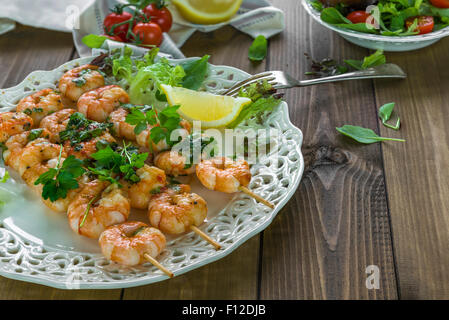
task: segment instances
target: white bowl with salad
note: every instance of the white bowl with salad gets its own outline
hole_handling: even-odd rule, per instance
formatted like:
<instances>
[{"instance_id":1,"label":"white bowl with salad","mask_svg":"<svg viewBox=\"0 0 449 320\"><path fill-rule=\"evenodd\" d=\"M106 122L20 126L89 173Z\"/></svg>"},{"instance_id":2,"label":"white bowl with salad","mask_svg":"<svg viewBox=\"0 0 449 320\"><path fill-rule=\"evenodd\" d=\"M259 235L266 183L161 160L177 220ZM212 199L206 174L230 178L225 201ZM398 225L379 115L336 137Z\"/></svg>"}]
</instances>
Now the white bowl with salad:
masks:
<instances>
[{"instance_id":1,"label":"white bowl with salad","mask_svg":"<svg viewBox=\"0 0 449 320\"><path fill-rule=\"evenodd\" d=\"M380 49L386 51L409 51L418 49L428 46L449 35L449 0L330 0L301 0L305 10L320 24L335 31L348 41L365 48L374 49Z\"/></svg>"}]
</instances>

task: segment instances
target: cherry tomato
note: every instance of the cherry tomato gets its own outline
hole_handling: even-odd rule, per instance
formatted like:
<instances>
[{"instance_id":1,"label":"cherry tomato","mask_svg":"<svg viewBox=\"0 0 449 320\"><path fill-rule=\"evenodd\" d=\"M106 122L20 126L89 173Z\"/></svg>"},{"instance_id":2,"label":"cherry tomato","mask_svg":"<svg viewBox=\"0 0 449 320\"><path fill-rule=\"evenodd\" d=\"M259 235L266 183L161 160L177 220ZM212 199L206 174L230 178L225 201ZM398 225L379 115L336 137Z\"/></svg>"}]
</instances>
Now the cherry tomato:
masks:
<instances>
[{"instance_id":1,"label":"cherry tomato","mask_svg":"<svg viewBox=\"0 0 449 320\"><path fill-rule=\"evenodd\" d=\"M132 31L136 36L141 42L141 44L150 45L154 45L159 46L162 42L163 36L162 31L159 25L153 22L141 22L136 24Z\"/></svg>"},{"instance_id":2,"label":"cherry tomato","mask_svg":"<svg viewBox=\"0 0 449 320\"><path fill-rule=\"evenodd\" d=\"M407 29L413 24L415 19L418 19L418 24L417 31L419 31L419 34L424 34L429 33L433 31L434 24L434 20L432 16L420 16L416 17L411 17L406 20L406 25Z\"/></svg>"},{"instance_id":3,"label":"cherry tomato","mask_svg":"<svg viewBox=\"0 0 449 320\"><path fill-rule=\"evenodd\" d=\"M170 12L167 7L158 8L157 4L156 3L152 3L144 8L143 11L147 18L151 19L151 21L157 23L161 28L163 32L168 32L171 28L173 20L172 16Z\"/></svg>"},{"instance_id":4,"label":"cherry tomato","mask_svg":"<svg viewBox=\"0 0 449 320\"><path fill-rule=\"evenodd\" d=\"M449 8L449 0L430 0L431 4L436 7L441 8Z\"/></svg>"},{"instance_id":5,"label":"cherry tomato","mask_svg":"<svg viewBox=\"0 0 449 320\"><path fill-rule=\"evenodd\" d=\"M355 24L358 23L365 23L366 21L370 16L370 14L364 11L358 10L360 11L354 11L348 14L346 17L349 20L353 23Z\"/></svg>"},{"instance_id":6,"label":"cherry tomato","mask_svg":"<svg viewBox=\"0 0 449 320\"><path fill-rule=\"evenodd\" d=\"M130 19L132 19L132 15L129 13L125 11L124 11L120 13L113 12L107 15L104 20L103 22L105 34L111 34L111 30L114 25L120 23L122 23ZM126 36L128 31L129 25L130 24L126 23L125 24L115 27L112 32L114 36L119 36L122 40L122 41L126 42L127 40Z\"/></svg>"},{"instance_id":7,"label":"cherry tomato","mask_svg":"<svg viewBox=\"0 0 449 320\"><path fill-rule=\"evenodd\" d=\"M114 41L123 42L122 38L116 35L112 35L104 34L102 35Z\"/></svg>"}]
</instances>

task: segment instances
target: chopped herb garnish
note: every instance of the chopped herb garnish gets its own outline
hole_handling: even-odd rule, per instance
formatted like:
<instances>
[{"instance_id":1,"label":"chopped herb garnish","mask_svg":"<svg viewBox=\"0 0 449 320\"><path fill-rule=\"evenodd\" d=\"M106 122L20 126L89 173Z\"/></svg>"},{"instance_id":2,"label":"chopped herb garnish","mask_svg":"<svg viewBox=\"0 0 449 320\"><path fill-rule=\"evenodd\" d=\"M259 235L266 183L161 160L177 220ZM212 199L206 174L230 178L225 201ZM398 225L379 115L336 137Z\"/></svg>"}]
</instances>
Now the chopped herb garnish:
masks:
<instances>
[{"instance_id":1,"label":"chopped herb garnish","mask_svg":"<svg viewBox=\"0 0 449 320\"><path fill-rule=\"evenodd\" d=\"M71 145L73 146L79 143L99 136L103 134L105 130L107 130L114 125L111 123L101 123L86 119L82 113L76 112L70 116L67 126L65 130L59 133L59 136L62 143L66 141L70 141Z\"/></svg>"},{"instance_id":2,"label":"chopped herb garnish","mask_svg":"<svg viewBox=\"0 0 449 320\"><path fill-rule=\"evenodd\" d=\"M47 171L39 176L39 178L33 183L36 185L43 184L42 198L49 199L53 202L62 198L66 198L68 191L79 188L76 178L80 177L86 170L82 167L83 161L76 158L72 155L65 159L61 166L61 156L63 147L61 146L58 162L56 168L51 168Z\"/></svg>"},{"instance_id":3,"label":"chopped herb garnish","mask_svg":"<svg viewBox=\"0 0 449 320\"><path fill-rule=\"evenodd\" d=\"M130 144L124 143L123 147L117 147L115 151L110 145L108 145L93 154L92 157L95 161L92 166L89 167L89 171L97 176L101 180L119 184L118 180L123 179L132 183L136 183L140 181L140 179L136 172L137 169L143 167L148 156L148 153L138 153L138 149Z\"/></svg>"},{"instance_id":4,"label":"chopped herb garnish","mask_svg":"<svg viewBox=\"0 0 449 320\"><path fill-rule=\"evenodd\" d=\"M181 118L177 111L180 106L175 104L174 106L169 106L160 112L153 109L151 109L145 112L138 107L132 108L130 112L126 117L126 122L132 125L135 125L134 131L137 135L148 127L148 125L152 127L150 130L150 140L156 144L160 141L164 139L170 147L171 146L180 141L171 141L170 137L174 130L181 128L180 121L181 123Z\"/></svg>"},{"instance_id":5,"label":"chopped herb garnish","mask_svg":"<svg viewBox=\"0 0 449 320\"><path fill-rule=\"evenodd\" d=\"M42 135L43 129L41 128L37 129L32 129L28 135L27 139L29 140L27 141L32 141L38 138Z\"/></svg>"},{"instance_id":6,"label":"chopped herb garnish","mask_svg":"<svg viewBox=\"0 0 449 320\"><path fill-rule=\"evenodd\" d=\"M87 80L84 76L92 71L91 69L85 69L78 73L78 77L72 80L76 85L77 87L81 87L86 84Z\"/></svg>"}]
</instances>

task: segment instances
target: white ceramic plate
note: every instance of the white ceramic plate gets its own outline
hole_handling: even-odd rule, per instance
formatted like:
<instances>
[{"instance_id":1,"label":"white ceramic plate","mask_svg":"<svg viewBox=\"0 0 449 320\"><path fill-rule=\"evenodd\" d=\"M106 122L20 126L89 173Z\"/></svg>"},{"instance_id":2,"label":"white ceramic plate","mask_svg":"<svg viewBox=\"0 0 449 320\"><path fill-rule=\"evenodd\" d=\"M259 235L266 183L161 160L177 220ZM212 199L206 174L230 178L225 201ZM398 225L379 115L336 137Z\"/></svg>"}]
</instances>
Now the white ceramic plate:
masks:
<instances>
[{"instance_id":1,"label":"white ceramic plate","mask_svg":"<svg viewBox=\"0 0 449 320\"><path fill-rule=\"evenodd\" d=\"M321 20L320 16L320 12L313 8L308 0L301 0L303 6L308 14L316 21L327 28L336 32L350 42L365 48L374 49L381 49L385 51L394 51L398 52L415 50L426 47L449 35L449 27L437 31L422 35L406 36L402 37L396 36L386 36L371 34L340 28L327 23Z\"/></svg>"},{"instance_id":2,"label":"white ceramic plate","mask_svg":"<svg viewBox=\"0 0 449 320\"><path fill-rule=\"evenodd\" d=\"M13 179L0 186L19 200L5 206L0 212L0 275L10 278L65 289L103 289L122 288L143 285L168 279L163 273L149 263L134 268L124 267L106 260L101 254L97 241L77 235L70 229L65 215L53 212L44 206L37 197L31 193L23 182L13 174ZM286 103L282 103L269 117L265 123L266 128L278 128L282 133L279 143L279 157L277 162L274 153L270 153L257 164L250 167L253 177L249 187L256 193L273 202L277 206L272 210L241 193L232 195L207 190L198 183L194 177L191 188L207 200L209 208L208 220L200 227L224 246L219 252L192 232L175 237L169 237L166 248L157 259L177 276L222 258L230 253L251 237L264 230L292 196L296 190L304 170L304 164L301 152L302 132L291 124ZM12 88L0 90L0 112L8 111L14 108L17 101L37 90L49 87L54 87L64 71L91 61L92 57L71 61L52 71L34 71L20 84ZM205 89L213 93L249 76L245 72L231 67L211 65L210 73L205 81ZM132 213L130 219L145 221L145 213ZM23 210L29 204L33 206L33 210Z\"/></svg>"}]
</instances>

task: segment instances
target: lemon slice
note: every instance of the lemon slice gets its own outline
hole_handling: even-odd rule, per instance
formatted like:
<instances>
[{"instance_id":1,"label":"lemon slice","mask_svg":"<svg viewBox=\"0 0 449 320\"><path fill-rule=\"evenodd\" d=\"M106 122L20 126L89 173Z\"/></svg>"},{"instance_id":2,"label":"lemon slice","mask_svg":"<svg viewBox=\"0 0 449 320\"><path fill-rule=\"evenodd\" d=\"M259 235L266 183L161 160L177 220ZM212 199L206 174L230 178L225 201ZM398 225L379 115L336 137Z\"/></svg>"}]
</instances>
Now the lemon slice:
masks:
<instances>
[{"instance_id":1,"label":"lemon slice","mask_svg":"<svg viewBox=\"0 0 449 320\"><path fill-rule=\"evenodd\" d=\"M240 7L243 0L174 0L173 2L183 17L190 22L200 24L214 24L226 21L236 14L236 13Z\"/></svg>"},{"instance_id":2,"label":"lemon slice","mask_svg":"<svg viewBox=\"0 0 449 320\"><path fill-rule=\"evenodd\" d=\"M161 88L165 94L170 105L180 105L178 112L181 116L183 118L190 121L201 121L202 128L216 128L225 126L233 121L239 114L244 106L252 102L250 99L241 97L234 98L229 96L216 95L208 92L200 92L179 87L174 87L162 84Z\"/></svg>"}]
</instances>

